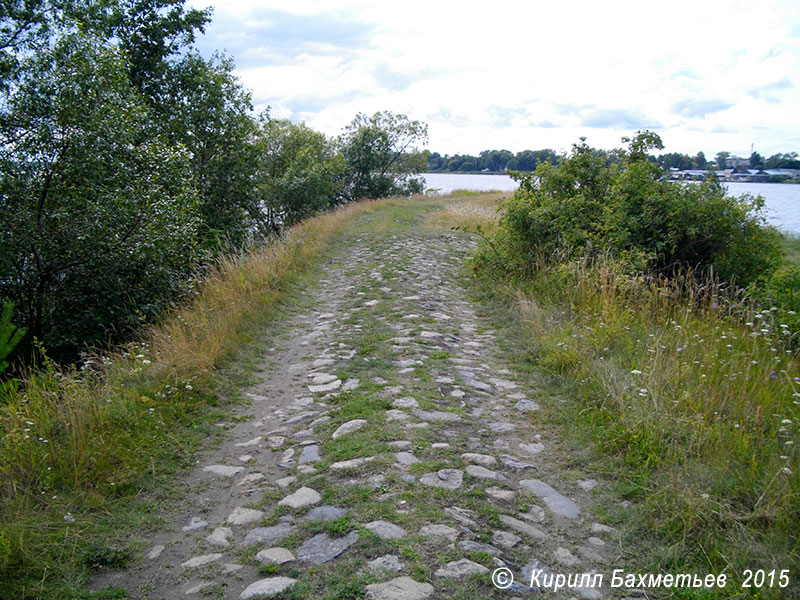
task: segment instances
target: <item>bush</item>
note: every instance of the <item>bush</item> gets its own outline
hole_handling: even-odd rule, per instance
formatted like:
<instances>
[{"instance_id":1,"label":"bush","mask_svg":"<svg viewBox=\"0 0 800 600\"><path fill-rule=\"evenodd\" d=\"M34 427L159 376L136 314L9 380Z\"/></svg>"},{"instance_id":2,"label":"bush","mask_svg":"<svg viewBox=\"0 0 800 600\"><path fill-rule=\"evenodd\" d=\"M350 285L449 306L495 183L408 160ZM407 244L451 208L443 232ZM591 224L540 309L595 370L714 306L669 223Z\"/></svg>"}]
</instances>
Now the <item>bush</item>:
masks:
<instances>
[{"instance_id":1,"label":"bush","mask_svg":"<svg viewBox=\"0 0 800 600\"><path fill-rule=\"evenodd\" d=\"M58 358L74 359L83 345L130 332L143 320L159 313L180 293L197 262L195 196L189 176L187 152L171 147L153 133L153 125L146 107L127 79L123 56L92 36L65 36L49 51L30 58L27 69L10 98L0 125L0 198L0 297L12 300L17 308L16 321Z\"/></svg>"},{"instance_id":2,"label":"bush","mask_svg":"<svg viewBox=\"0 0 800 600\"><path fill-rule=\"evenodd\" d=\"M662 147L660 137L650 132L639 132L629 143L628 147L607 155L591 148L582 141L560 165L541 164L533 175L511 174L520 181L520 188L508 203L500 225L496 247L503 250L503 262L513 270L535 270L571 255L593 249L608 251L636 269L663 275L687 268L704 275L711 270L721 279L745 286L775 269L780 262L779 234L767 225L760 213L763 203L761 198L746 197L739 199L726 195L724 189L714 181L680 186L661 179L661 169L646 156L646 150Z\"/></svg>"}]
</instances>

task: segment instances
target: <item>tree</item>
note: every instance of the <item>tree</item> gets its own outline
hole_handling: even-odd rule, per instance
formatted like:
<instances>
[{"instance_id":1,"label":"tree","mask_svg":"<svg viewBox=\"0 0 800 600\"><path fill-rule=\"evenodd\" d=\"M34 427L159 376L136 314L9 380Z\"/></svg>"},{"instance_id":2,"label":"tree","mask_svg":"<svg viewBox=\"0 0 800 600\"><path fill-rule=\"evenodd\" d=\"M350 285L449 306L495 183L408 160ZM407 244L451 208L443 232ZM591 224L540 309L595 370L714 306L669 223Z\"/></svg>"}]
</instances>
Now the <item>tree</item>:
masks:
<instances>
[{"instance_id":1,"label":"tree","mask_svg":"<svg viewBox=\"0 0 800 600\"><path fill-rule=\"evenodd\" d=\"M626 140L628 146L608 154L599 152L587 146L584 140L573 148L572 153L557 165L540 164L535 174L515 174L521 183L501 219L494 246L502 255L499 264L523 271L542 267L564 258L581 256L586 252L607 251L638 271L671 275L678 269L690 269L702 278L712 268L715 275L744 287L773 270L780 261L780 238L776 231L763 225L762 199L726 196L725 189L715 181L704 181L694 185L677 185L663 179L661 169L648 158L647 150L663 148L659 135L644 131Z\"/></svg>"},{"instance_id":2,"label":"tree","mask_svg":"<svg viewBox=\"0 0 800 600\"><path fill-rule=\"evenodd\" d=\"M727 162L730 157L730 153L725 151L721 151L717 153L715 160L718 169L723 170L727 168Z\"/></svg>"},{"instance_id":3,"label":"tree","mask_svg":"<svg viewBox=\"0 0 800 600\"><path fill-rule=\"evenodd\" d=\"M707 161L703 152L699 151L694 159L694 164L695 168L700 169L707 169Z\"/></svg>"},{"instance_id":4,"label":"tree","mask_svg":"<svg viewBox=\"0 0 800 600\"><path fill-rule=\"evenodd\" d=\"M764 167L764 160L762 156L757 152L752 152L749 159L750 167L755 169Z\"/></svg>"},{"instance_id":5,"label":"tree","mask_svg":"<svg viewBox=\"0 0 800 600\"><path fill-rule=\"evenodd\" d=\"M249 114L252 109L249 93L240 85L233 74L233 64L231 58L215 55L207 61L195 51L185 56L171 68L171 75L164 88L164 106L169 108L161 114L162 125L171 142L185 147L190 151L192 179L199 196L199 209L202 220L201 235L207 246L219 248L229 245L242 246L250 234L264 224L265 217L254 182L258 166L257 147L253 144L258 127Z\"/></svg>"},{"instance_id":6,"label":"tree","mask_svg":"<svg viewBox=\"0 0 800 600\"><path fill-rule=\"evenodd\" d=\"M73 359L84 344L121 336L164 309L181 291L196 262L194 192L189 184L188 157L159 138L142 99L129 83L124 58L93 36L72 34L61 39L47 52L30 58L0 117L0 297L13 301L18 309L16 321L42 342L55 357Z\"/></svg>"},{"instance_id":7,"label":"tree","mask_svg":"<svg viewBox=\"0 0 800 600\"><path fill-rule=\"evenodd\" d=\"M336 152L334 144L322 133L314 131L304 124L295 124L288 120L274 120L264 117L261 123L257 141L259 161L258 179L260 192L267 215L267 227L273 231L292 225L316 212L331 208L340 200L345 166L343 156Z\"/></svg>"},{"instance_id":8,"label":"tree","mask_svg":"<svg viewBox=\"0 0 800 600\"><path fill-rule=\"evenodd\" d=\"M796 169L800 169L800 160L797 152L783 153L785 154L778 153L769 157L766 162L766 168L774 169L775 168Z\"/></svg>"},{"instance_id":9,"label":"tree","mask_svg":"<svg viewBox=\"0 0 800 600\"><path fill-rule=\"evenodd\" d=\"M404 115L383 111L369 117L360 113L346 128L339 142L346 162L347 170L347 181L344 194L350 199L373 198L421 193L424 185L423 179L412 177L425 169L422 153L417 149L417 145L427 143L427 125L419 121L411 121Z\"/></svg>"},{"instance_id":10,"label":"tree","mask_svg":"<svg viewBox=\"0 0 800 600\"><path fill-rule=\"evenodd\" d=\"M197 32L203 33L211 17L211 10L184 9L185 0L107 0L93 1L82 0L85 4L82 11L76 11L75 18L79 20L83 30L90 31L107 39L115 39L127 57L128 70L131 83L145 95L154 106L163 103L162 90L171 72L169 58L179 54L193 43Z\"/></svg>"}]
</instances>

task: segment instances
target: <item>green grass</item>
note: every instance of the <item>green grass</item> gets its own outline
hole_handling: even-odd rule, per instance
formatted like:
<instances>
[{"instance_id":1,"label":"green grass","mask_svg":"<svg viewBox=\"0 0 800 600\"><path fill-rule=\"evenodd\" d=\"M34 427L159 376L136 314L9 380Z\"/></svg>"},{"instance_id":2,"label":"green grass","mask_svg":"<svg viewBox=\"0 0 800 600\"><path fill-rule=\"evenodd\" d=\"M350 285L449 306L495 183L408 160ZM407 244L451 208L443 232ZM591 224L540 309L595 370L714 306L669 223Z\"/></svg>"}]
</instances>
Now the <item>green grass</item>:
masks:
<instances>
[{"instance_id":1,"label":"green grass","mask_svg":"<svg viewBox=\"0 0 800 600\"><path fill-rule=\"evenodd\" d=\"M485 272L473 285L486 303L506 305L494 317L517 324L504 327L521 369L532 368L549 375L549 392L536 398L578 445L590 442L601 460L594 466L617 481L617 492L636 505L636 521L627 524L637 552L627 558L642 568L670 571L727 572L736 586L744 568L798 568L800 564L796 523L800 510L800 479L798 475L800 372L794 352L780 340L780 328L769 311L751 314L748 324L708 307L704 310L664 298L663 291L613 279L607 268L563 265L559 270L544 271L526 282L510 283L494 280ZM759 598L780 598L786 590L764 590Z\"/></svg>"},{"instance_id":2,"label":"green grass","mask_svg":"<svg viewBox=\"0 0 800 600\"><path fill-rule=\"evenodd\" d=\"M789 234L784 234L782 237L781 244L785 257L790 261L796 264L800 265L800 236Z\"/></svg>"}]
</instances>

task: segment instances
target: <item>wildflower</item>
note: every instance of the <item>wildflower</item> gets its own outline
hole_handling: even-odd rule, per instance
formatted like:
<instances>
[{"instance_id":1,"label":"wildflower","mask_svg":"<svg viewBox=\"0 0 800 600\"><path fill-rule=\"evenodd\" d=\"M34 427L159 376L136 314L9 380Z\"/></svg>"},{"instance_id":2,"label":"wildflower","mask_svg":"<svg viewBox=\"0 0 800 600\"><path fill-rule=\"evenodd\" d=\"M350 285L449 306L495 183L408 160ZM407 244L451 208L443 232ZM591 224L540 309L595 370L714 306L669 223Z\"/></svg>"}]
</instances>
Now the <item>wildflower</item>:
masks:
<instances>
[{"instance_id":1,"label":"wildflower","mask_svg":"<svg viewBox=\"0 0 800 600\"><path fill-rule=\"evenodd\" d=\"M781 424L787 425L792 424L792 420L788 419L783 419L781 422Z\"/></svg>"},{"instance_id":2,"label":"wildflower","mask_svg":"<svg viewBox=\"0 0 800 600\"><path fill-rule=\"evenodd\" d=\"M73 516L69 512L65 514L63 518L67 523L75 523L75 520Z\"/></svg>"},{"instance_id":3,"label":"wildflower","mask_svg":"<svg viewBox=\"0 0 800 600\"><path fill-rule=\"evenodd\" d=\"M702 493L704 494L701 494L701 498L705 500L709 499L710 497L710 495L706 493Z\"/></svg>"},{"instance_id":4,"label":"wildflower","mask_svg":"<svg viewBox=\"0 0 800 600\"><path fill-rule=\"evenodd\" d=\"M633 369L631 372L631 374L638 375L642 373L643 372L637 369Z\"/></svg>"},{"instance_id":5,"label":"wildflower","mask_svg":"<svg viewBox=\"0 0 800 600\"><path fill-rule=\"evenodd\" d=\"M789 467L783 467L781 471L783 473L789 475L793 473Z\"/></svg>"},{"instance_id":6,"label":"wildflower","mask_svg":"<svg viewBox=\"0 0 800 600\"><path fill-rule=\"evenodd\" d=\"M141 362L145 365L147 365L151 364L151 361L146 359Z\"/></svg>"}]
</instances>

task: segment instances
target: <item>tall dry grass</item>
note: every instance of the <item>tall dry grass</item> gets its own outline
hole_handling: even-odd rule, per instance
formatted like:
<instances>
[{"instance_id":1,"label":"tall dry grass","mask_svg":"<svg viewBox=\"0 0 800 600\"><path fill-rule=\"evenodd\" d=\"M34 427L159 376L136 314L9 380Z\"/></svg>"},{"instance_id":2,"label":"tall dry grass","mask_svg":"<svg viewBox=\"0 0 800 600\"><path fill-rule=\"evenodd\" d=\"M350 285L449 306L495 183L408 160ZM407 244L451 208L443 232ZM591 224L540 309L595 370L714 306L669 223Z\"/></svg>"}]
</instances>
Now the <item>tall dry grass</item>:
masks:
<instances>
[{"instance_id":1,"label":"tall dry grass","mask_svg":"<svg viewBox=\"0 0 800 600\"><path fill-rule=\"evenodd\" d=\"M218 381L215 370L232 357L275 313L276 305L287 296L292 283L316 264L346 222L358 214L373 209L374 203L354 204L296 225L280 240L219 261L209 269L192 298L158 324L143 332L139 342L88 360L82 370L60 367L47 361L0 389L0 587L3 598L74 597L93 566L118 566L130 559L126 549L115 546L116 529L143 517L131 508L138 493L187 463L192 452L212 428L203 429L202 424L214 416L209 406L217 404Z\"/></svg>"},{"instance_id":2,"label":"tall dry grass","mask_svg":"<svg viewBox=\"0 0 800 600\"><path fill-rule=\"evenodd\" d=\"M738 582L743 568L796 569L800 563L797 524L800 520L800 478L797 447L800 436L800 370L787 326L775 320L774 311L749 308L712 279L698 283L690 274L673 279L649 280L629 276L605 256L544 269L517 288L517 301L529 348L538 366L558 377L572 401L560 407L568 422L596 441L628 495L639 503L638 535L653 540L648 561L656 560L665 571L690 568L729 573ZM787 590L763 591L761 597L783 597Z\"/></svg>"}]
</instances>

